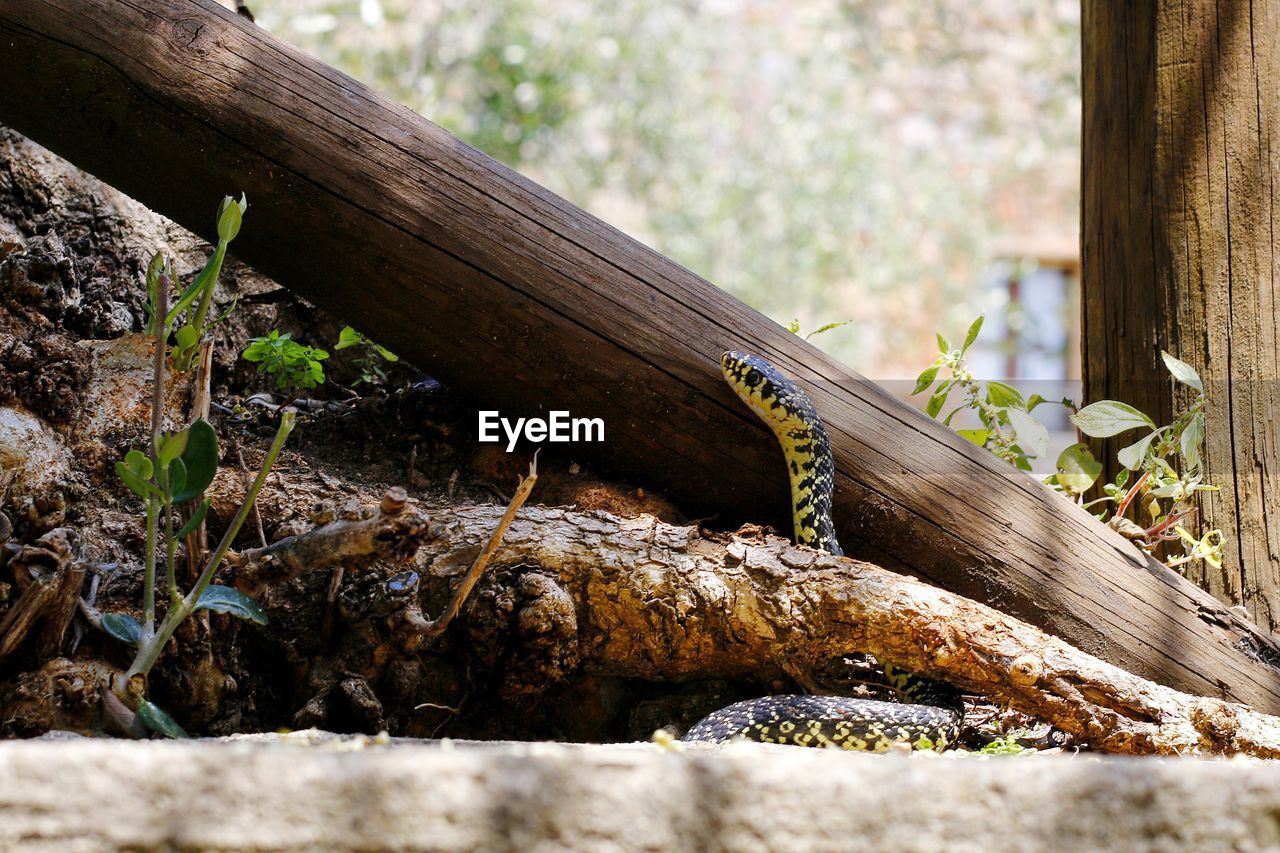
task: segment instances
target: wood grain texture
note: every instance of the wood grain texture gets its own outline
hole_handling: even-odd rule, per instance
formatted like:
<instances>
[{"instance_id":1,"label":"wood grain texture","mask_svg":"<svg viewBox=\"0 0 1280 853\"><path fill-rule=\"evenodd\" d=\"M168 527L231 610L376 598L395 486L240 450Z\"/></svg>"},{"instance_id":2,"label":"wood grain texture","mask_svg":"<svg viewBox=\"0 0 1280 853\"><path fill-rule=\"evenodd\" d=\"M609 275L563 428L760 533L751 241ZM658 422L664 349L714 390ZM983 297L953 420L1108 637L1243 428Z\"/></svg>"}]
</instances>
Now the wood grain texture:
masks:
<instances>
[{"instance_id":1,"label":"wood grain texture","mask_svg":"<svg viewBox=\"0 0 1280 853\"><path fill-rule=\"evenodd\" d=\"M364 331L441 380L510 417L558 408L607 421L606 443L574 448L597 464L647 486L661 488L691 513L716 515L721 522L786 520L786 475L774 440L732 394L719 375L718 356L728 347L762 354L806 386L827 423L837 461L836 522L848 552L911 573L1026 620L1114 664L1177 689L1246 701L1263 710L1280 711L1280 658L1273 641L1058 496L911 409L713 286L404 109L205 0L0 0L0 119L200 234L211 231L210 200L243 189L253 204L235 248L238 256Z\"/></svg>"},{"instance_id":2,"label":"wood grain texture","mask_svg":"<svg viewBox=\"0 0 1280 853\"><path fill-rule=\"evenodd\" d=\"M1225 560L1221 571L1200 566L1192 577L1227 603L1243 603L1259 624L1272 631L1280 625L1280 435L1276 422L1280 412L1280 317L1276 310L1277 269L1275 185L1280 156L1275 137L1280 98L1275 82L1280 66L1280 3L1141 2L1120 4L1087 0L1085 8L1083 307L1085 397L1122 399L1166 422L1183 391L1171 388L1159 356L1161 348L1198 367L1208 390L1205 479L1223 488L1200 501L1204 525L1225 531Z\"/></svg>"}]
</instances>

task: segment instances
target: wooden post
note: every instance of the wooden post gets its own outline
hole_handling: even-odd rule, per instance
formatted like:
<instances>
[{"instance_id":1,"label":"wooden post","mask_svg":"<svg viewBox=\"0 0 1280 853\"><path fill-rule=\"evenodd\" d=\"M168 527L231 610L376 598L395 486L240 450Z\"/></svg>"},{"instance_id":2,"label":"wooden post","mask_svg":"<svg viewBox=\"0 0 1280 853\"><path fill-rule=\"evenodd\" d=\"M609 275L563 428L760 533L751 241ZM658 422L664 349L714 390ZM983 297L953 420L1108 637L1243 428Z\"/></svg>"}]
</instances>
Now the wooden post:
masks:
<instances>
[{"instance_id":1,"label":"wooden post","mask_svg":"<svg viewBox=\"0 0 1280 853\"><path fill-rule=\"evenodd\" d=\"M786 523L787 479L775 441L721 381L717 358L728 347L759 353L804 383L826 421L837 460L836 522L850 554L906 571L1013 614L1119 666L1177 689L1240 700L1280 712L1280 653L1272 639L1141 553L1072 504L910 408L708 283L407 111L206 0L0 0L0 119L200 234L212 232L211 203L224 194L246 191L251 205L235 253L457 389L509 417L564 410L607 423L604 443L575 445L571 452L643 485L663 489L688 512L727 524L749 519Z\"/></svg>"},{"instance_id":2,"label":"wooden post","mask_svg":"<svg viewBox=\"0 0 1280 853\"><path fill-rule=\"evenodd\" d=\"M1274 631L1280 624L1280 393L1280 317L1277 313L1277 210L1274 197L1280 166L1280 141L1275 136L1280 109L1280 3L1141 2L1126 3L1086 0L1084 7L1084 65L1083 309L1085 399L1119 398L1168 423L1176 396L1159 357L1162 348L1196 367L1205 379L1208 403L1204 460L1206 479L1222 489L1201 499L1202 525L1225 531L1223 569L1194 568L1192 577L1228 604L1243 603L1261 627Z\"/></svg>"}]
</instances>

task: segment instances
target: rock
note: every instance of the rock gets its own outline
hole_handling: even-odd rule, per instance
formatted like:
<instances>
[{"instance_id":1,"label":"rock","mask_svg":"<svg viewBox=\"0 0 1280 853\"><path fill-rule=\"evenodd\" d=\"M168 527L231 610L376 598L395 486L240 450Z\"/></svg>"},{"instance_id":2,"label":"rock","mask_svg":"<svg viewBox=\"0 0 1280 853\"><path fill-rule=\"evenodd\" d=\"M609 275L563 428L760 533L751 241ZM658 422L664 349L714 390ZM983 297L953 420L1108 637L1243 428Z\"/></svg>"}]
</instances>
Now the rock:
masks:
<instances>
[{"instance_id":1,"label":"rock","mask_svg":"<svg viewBox=\"0 0 1280 853\"><path fill-rule=\"evenodd\" d=\"M39 845L43 849L168 848L522 850L622 849L843 850L1044 850L1263 849L1280 844L1280 765L1265 762L1128 759L1054 756L992 758L907 755L873 756L749 744L672 750L646 744L605 745L422 742L298 734L187 742L35 741L0 743L0 846Z\"/></svg>"}]
</instances>

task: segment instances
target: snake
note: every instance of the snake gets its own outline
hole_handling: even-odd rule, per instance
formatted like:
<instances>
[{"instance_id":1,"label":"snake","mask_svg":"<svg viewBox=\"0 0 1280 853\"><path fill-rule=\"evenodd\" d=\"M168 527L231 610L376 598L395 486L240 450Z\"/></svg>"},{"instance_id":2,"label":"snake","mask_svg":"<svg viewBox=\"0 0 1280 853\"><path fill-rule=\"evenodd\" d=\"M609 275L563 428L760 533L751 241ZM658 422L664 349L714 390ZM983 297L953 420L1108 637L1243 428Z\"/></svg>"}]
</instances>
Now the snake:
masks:
<instances>
[{"instance_id":1,"label":"snake","mask_svg":"<svg viewBox=\"0 0 1280 853\"><path fill-rule=\"evenodd\" d=\"M964 706L955 687L884 664L884 673L900 702L825 695L774 695L737 702L713 712L695 723L681 739L688 741L722 742L738 738L763 742L886 753L898 743L917 749L941 750L958 742ZM837 540L832 515L835 467L828 436L812 400L799 386L764 358L731 350L720 357L723 377L741 400L772 430L782 449L789 475L795 542L839 556L844 554Z\"/></svg>"}]
</instances>

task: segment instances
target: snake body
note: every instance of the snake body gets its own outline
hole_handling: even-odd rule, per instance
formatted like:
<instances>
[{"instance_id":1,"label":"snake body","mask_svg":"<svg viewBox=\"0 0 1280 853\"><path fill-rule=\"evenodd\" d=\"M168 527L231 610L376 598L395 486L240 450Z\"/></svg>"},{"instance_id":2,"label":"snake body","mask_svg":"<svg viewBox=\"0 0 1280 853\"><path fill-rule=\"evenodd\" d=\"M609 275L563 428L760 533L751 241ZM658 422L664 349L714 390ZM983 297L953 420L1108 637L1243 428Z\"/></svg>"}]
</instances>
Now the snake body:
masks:
<instances>
[{"instance_id":1,"label":"snake body","mask_svg":"<svg viewBox=\"0 0 1280 853\"><path fill-rule=\"evenodd\" d=\"M738 737L765 742L883 752L898 742L925 749L942 749L958 740L962 709L959 694L953 687L885 665L884 670L897 695L911 704L833 696L780 695L742 701L716 711L694 724L683 740L720 742ZM835 535L831 507L834 484L834 463L825 429L809 396L769 362L757 356L728 351L720 358L723 376L742 401L772 429L782 448L790 478L795 542L840 556L842 552Z\"/></svg>"}]
</instances>

